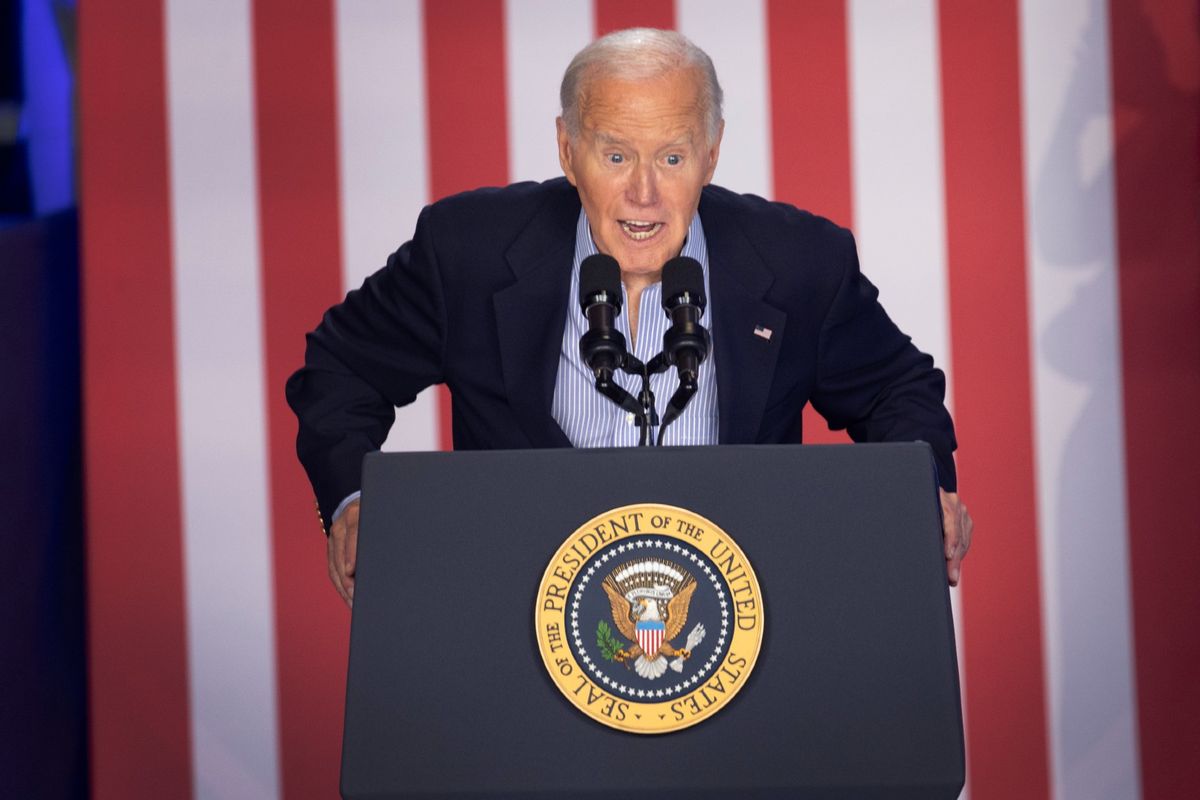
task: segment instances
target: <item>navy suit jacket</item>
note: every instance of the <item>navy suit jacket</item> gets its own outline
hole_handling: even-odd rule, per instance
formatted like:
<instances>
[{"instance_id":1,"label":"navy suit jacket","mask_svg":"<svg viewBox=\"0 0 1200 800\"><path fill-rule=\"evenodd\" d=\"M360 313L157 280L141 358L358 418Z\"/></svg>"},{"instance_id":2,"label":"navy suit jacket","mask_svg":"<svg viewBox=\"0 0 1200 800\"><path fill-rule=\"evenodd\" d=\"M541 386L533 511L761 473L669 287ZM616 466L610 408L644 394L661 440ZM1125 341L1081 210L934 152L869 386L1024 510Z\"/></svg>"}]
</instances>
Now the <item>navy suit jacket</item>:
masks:
<instances>
[{"instance_id":1,"label":"navy suit jacket","mask_svg":"<svg viewBox=\"0 0 1200 800\"><path fill-rule=\"evenodd\" d=\"M566 314L577 305L568 295L580 201L575 188L561 179L474 191L441 200L422 211L414 235L364 285L326 313L319 327L308 335L305 365L288 380L286 397L299 419L298 452L312 482L325 521L343 498L360 488L361 457L383 443L398 407L432 384L443 382L451 389L455 449L570 447L550 411ZM943 488L955 489L953 425L944 406L944 376L886 316L874 288L860 272L852 234L828 221L788 205L707 186L698 205L708 247L721 443L799 443L802 436L801 409L810 401L835 429L846 428L855 441L926 441L932 444ZM754 333L758 326L772 331L769 338Z\"/></svg>"}]
</instances>

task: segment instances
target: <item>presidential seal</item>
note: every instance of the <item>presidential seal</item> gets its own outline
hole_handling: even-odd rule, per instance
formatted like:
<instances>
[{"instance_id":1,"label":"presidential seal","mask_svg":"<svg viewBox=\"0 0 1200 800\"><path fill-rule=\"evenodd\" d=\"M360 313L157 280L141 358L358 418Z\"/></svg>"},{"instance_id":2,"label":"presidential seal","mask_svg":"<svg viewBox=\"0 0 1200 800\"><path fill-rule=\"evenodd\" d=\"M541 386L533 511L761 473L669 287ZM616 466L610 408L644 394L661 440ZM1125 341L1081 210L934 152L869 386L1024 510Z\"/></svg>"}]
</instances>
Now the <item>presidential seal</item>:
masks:
<instances>
[{"instance_id":1,"label":"presidential seal","mask_svg":"<svg viewBox=\"0 0 1200 800\"><path fill-rule=\"evenodd\" d=\"M697 724L717 712L742 688L756 662L764 628L762 598L755 575L745 556L729 535L705 518L679 507L656 504L639 504L618 508L590 519L569 536L550 561L540 585L535 606L535 627L542 659L555 684L576 708L600 723L633 733L665 733Z\"/></svg>"}]
</instances>

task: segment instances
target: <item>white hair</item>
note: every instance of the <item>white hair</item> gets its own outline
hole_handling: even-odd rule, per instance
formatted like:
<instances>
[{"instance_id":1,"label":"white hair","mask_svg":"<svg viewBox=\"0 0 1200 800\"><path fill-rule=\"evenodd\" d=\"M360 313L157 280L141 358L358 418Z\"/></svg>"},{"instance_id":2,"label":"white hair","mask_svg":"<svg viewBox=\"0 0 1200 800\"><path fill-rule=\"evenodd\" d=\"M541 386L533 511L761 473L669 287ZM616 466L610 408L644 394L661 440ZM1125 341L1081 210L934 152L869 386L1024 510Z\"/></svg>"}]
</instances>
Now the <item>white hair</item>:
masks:
<instances>
[{"instance_id":1,"label":"white hair","mask_svg":"<svg viewBox=\"0 0 1200 800\"><path fill-rule=\"evenodd\" d=\"M607 34L583 48L572 60L565 71L560 88L562 115L568 134L573 138L578 136L581 123L581 105L587 83L598 78L613 78L633 81L655 78L676 69L693 69L701 73L701 103L704 111L709 142L716 141L723 114L723 94L710 56L679 32L647 28L631 28Z\"/></svg>"}]
</instances>

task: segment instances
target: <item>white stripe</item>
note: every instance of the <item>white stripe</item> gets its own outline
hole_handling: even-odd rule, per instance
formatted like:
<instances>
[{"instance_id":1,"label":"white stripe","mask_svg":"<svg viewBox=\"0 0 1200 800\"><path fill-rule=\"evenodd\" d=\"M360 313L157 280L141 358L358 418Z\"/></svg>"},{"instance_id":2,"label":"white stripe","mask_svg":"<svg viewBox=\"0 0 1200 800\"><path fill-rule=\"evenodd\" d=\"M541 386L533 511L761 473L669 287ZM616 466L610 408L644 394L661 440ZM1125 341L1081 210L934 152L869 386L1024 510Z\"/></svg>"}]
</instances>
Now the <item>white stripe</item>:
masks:
<instances>
[{"instance_id":1,"label":"white stripe","mask_svg":"<svg viewBox=\"0 0 1200 800\"><path fill-rule=\"evenodd\" d=\"M594 9L591 0L508 0L505 4L508 119L508 133L511 181L545 180L562 174L557 155L554 119L560 114L559 87L564 70L575 54L591 40L594 34Z\"/></svg>"},{"instance_id":2,"label":"white stripe","mask_svg":"<svg viewBox=\"0 0 1200 800\"><path fill-rule=\"evenodd\" d=\"M859 252L864 272L880 290L882 303L895 322L949 374L950 354L946 260L940 73L936 10L932 0L899 3L880 0L852 0L848 8L853 194Z\"/></svg>"},{"instance_id":3,"label":"white stripe","mask_svg":"<svg viewBox=\"0 0 1200 800\"><path fill-rule=\"evenodd\" d=\"M771 192L771 150L765 9L761 1L730 3L725 0L677 0L678 29L707 52L713 60L721 83L726 92L725 113L726 127L714 182L740 192L769 197Z\"/></svg>"},{"instance_id":4,"label":"white stripe","mask_svg":"<svg viewBox=\"0 0 1200 800\"><path fill-rule=\"evenodd\" d=\"M335 8L343 271L345 289L357 288L365 277L383 265L387 255L410 237L428 194L428 150L426 141L424 52L420 0L339 0ZM437 392L428 389L412 404L399 410L384 450L429 450L438 448Z\"/></svg>"},{"instance_id":5,"label":"white stripe","mask_svg":"<svg viewBox=\"0 0 1200 800\"><path fill-rule=\"evenodd\" d=\"M1113 185L1107 11L1103 3L1075 0L1048 3L1022 2L1021 27L1031 338L1035 355L1033 367L1041 570L1054 796L1062 799L1137 798L1140 792L1127 539Z\"/></svg>"},{"instance_id":6,"label":"white stripe","mask_svg":"<svg viewBox=\"0 0 1200 800\"><path fill-rule=\"evenodd\" d=\"M947 406L952 407L942 132L939 38L935 3L929 0L902 3L883 0L852 0L848 5L847 26L851 111L852 182L856 236L863 273L880 289L880 299L892 319L947 374ZM964 644L960 590L950 590L958 656L965 725L967 676L963 668ZM964 568L964 580L970 580L970 562ZM964 800L969 796L969 780L960 797Z\"/></svg>"},{"instance_id":7,"label":"white stripe","mask_svg":"<svg viewBox=\"0 0 1200 800\"><path fill-rule=\"evenodd\" d=\"M250 7L246 0L218 0L208 3L169 0L166 5L168 113L173 238L175 319L191 723L195 797L268 798L279 796L277 711L264 392L252 76ZM130 509L131 535L154 520L138 520L137 509Z\"/></svg>"}]
</instances>

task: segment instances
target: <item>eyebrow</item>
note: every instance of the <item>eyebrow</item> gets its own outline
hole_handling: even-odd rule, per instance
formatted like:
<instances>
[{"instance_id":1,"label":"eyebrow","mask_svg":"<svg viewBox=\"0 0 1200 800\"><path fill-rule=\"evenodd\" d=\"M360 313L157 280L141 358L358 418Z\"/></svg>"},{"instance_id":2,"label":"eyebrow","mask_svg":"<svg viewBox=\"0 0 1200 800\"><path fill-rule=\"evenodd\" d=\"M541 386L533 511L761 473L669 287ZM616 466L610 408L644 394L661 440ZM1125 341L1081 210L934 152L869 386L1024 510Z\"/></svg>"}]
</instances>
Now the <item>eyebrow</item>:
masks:
<instances>
[{"instance_id":1,"label":"eyebrow","mask_svg":"<svg viewBox=\"0 0 1200 800\"><path fill-rule=\"evenodd\" d=\"M597 140L605 144L619 145L626 144L625 140L604 131L595 131L594 135Z\"/></svg>"}]
</instances>

